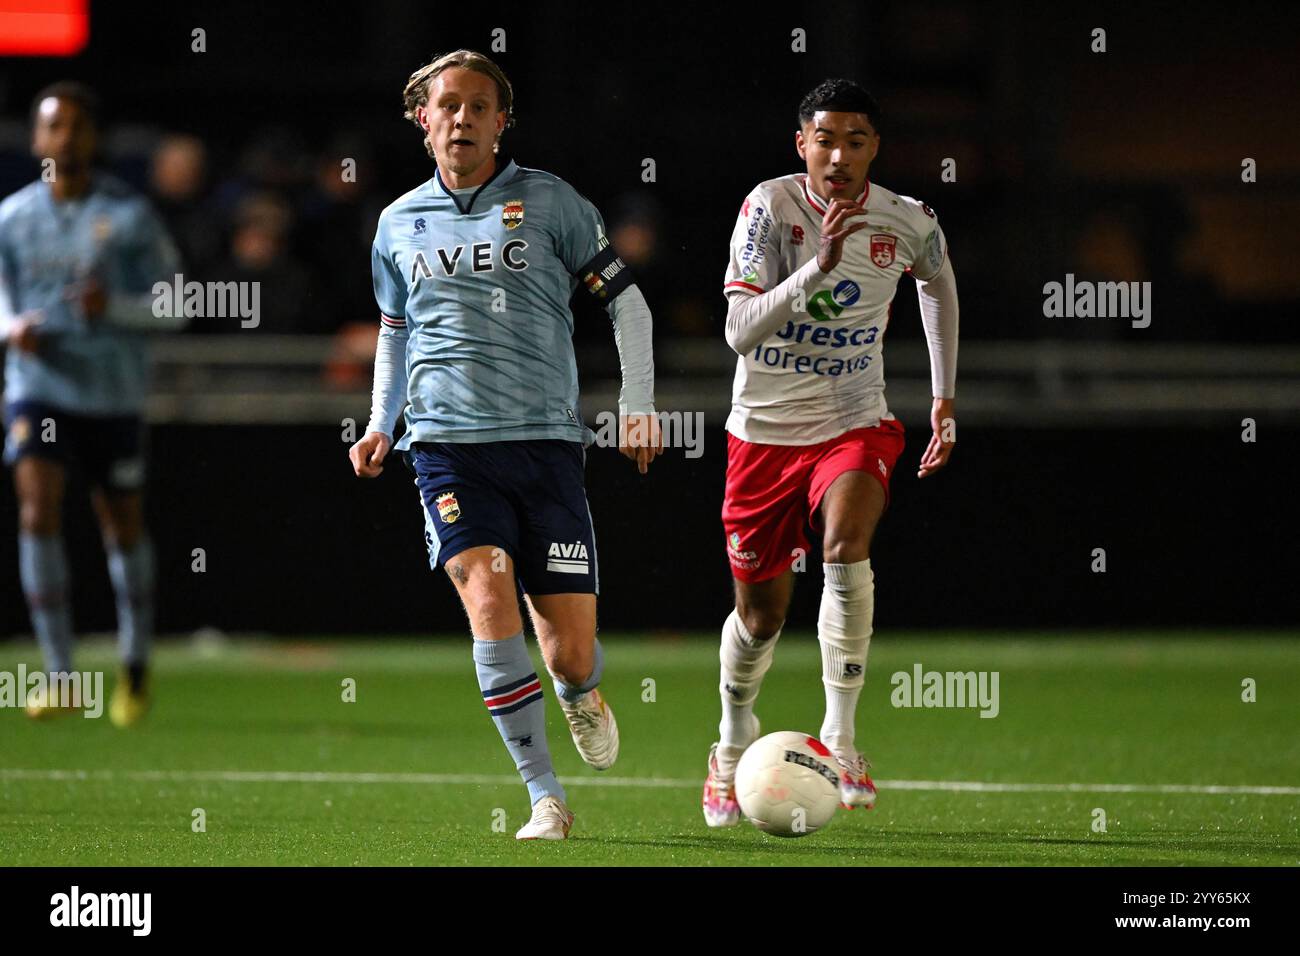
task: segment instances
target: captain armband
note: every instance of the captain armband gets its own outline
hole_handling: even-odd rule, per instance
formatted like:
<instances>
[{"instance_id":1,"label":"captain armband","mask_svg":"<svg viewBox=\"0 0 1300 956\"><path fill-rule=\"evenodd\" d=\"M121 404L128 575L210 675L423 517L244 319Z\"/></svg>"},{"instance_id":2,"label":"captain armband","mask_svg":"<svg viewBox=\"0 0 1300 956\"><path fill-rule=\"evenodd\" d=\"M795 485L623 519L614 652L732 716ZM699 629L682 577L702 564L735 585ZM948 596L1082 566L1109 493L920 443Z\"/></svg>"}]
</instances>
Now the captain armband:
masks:
<instances>
[{"instance_id":1,"label":"captain armband","mask_svg":"<svg viewBox=\"0 0 1300 956\"><path fill-rule=\"evenodd\" d=\"M612 246L602 240L603 244L601 250L578 271L583 287L600 303L607 304L633 284L634 280L630 268L620 259Z\"/></svg>"}]
</instances>

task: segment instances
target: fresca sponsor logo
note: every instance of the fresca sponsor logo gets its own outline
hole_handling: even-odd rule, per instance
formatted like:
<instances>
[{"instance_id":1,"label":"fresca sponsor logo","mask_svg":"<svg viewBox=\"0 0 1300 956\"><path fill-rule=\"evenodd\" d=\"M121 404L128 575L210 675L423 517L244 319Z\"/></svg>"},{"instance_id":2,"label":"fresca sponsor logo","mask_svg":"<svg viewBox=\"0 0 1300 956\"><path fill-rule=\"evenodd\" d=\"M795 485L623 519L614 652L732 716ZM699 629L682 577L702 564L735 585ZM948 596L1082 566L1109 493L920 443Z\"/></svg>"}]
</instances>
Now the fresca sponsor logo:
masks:
<instances>
[{"instance_id":1,"label":"fresca sponsor logo","mask_svg":"<svg viewBox=\"0 0 1300 956\"><path fill-rule=\"evenodd\" d=\"M795 323L789 320L780 331L776 333L778 338L798 343L808 342L813 345L834 348L851 347L874 344L879 332L879 326L851 328L842 327L833 329L825 326L817 326L811 323Z\"/></svg>"},{"instance_id":2,"label":"fresca sponsor logo","mask_svg":"<svg viewBox=\"0 0 1300 956\"><path fill-rule=\"evenodd\" d=\"M729 558L732 564L743 569L756 569L758 564L756 551L741 549L741 538L737 532L732 532L729 537L727 550Z\"/></svg>"}]
</instances>

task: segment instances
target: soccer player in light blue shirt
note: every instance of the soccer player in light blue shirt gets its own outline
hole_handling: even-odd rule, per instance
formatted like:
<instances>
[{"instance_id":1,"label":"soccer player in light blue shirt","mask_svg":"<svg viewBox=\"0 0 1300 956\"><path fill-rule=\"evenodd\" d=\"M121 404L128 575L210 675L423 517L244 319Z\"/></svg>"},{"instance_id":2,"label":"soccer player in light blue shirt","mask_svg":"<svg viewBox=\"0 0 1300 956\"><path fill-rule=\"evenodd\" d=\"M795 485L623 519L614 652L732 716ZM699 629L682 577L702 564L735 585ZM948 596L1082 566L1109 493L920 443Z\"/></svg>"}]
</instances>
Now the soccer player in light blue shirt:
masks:
<instances>
[{"instance_id":1,"label":"soccer player in light blue shirt","mask_svg":"<svg viewBox=\"0 0 1300 956\"><path fill-rule=\"evenodd\" d=\"M469 615L476 671L485 704L530 794L533 814L518 839L564 839L573 822L547 750L542 686L525 645L517 589L524 591L545 662L578 751L588 764L603 771L618 757L618 728L599 688L604 656L595 634L599 560L582 478L586 447L594 440L580 413L570 297L579 285L608 308L622 367L620 448L644 472L661 447L654 407L650 312L629 271L609 245L598 210L566 182L548 173L519 166L498 149L501 135L512 120L512 88L499 67L484 55L463 50L439 57L412 75L405 90L406 116L420 127L436 167L433 178L392 203L380 217L372 254L373 283L381 315L371 420L365 436L349 453L358 476L376 477L391 446L396 417L405 405L405 433L398 444L414 474L422 501L431 565L446 568Z\"/></svg>"},{"instance_id":2,"label":"soccer player in light blue shirt","mask_svg":"<svg viewBox=\"0 0 1300 956\"><path fill-rule=\"evenodd\" d=\"M144 331L176 324L176 320L154 315L152 284L173 278L178 262L174 246L146 202L121 182L92 168L97 136L97 101L91 89L64 81L40 92L33 108L33 152L42 162L42 177L0 202L0 323L5 343L5 461L13 467L20 514L19 548L22 585L47 671L60 674L72 671L72 635L68 569L61 529L62 501L68 466L76 464L88 478L108 555L109 572L116 600L122 670L108 713L115 724L126 726L141 718L148 706L147 673L153 614L153 554L143 523L144 452L142 422L148 367ZM31 717L48 716L65 711L38 688L27 701Z\"/></svg>"}]
</instances>

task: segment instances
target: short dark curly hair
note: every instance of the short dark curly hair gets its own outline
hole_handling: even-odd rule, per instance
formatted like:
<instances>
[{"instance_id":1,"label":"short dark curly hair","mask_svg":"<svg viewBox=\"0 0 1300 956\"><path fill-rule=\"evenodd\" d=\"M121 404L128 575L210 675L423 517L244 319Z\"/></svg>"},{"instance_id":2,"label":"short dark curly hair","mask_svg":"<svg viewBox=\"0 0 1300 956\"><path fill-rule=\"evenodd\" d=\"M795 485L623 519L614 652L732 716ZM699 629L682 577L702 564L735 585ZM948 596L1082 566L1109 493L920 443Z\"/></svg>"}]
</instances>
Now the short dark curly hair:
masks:
<instances>
[{"instance_id":1,"label":"short dark curly hair","mask_svg":"<svg viewBox=\"0 0 1300 956\"><path fill-rule=\"evenodd\" d=\"M861 113L867 116L873 129L879 132L881 124L881 110L875 98L856 82L845 79L825 79L804 96L799 105L798 116L800 126L807 124L817 111L828 111Z\"/></svg>"},{"instance_id":2,"label":"short dark curly hair","mask_svg":"<svg viewBox=\"0 0 1300 956\"><path fill-rule=\"evenodd\" d=\"M51 84L40 90L32 101L30 115L31 120L34 125L42 103L49 98L65 99L77 104L96 129L100 129L102 118L101 101L96 93L86 84L72 80L63 80Z\"/></svg>"}]
</instances>

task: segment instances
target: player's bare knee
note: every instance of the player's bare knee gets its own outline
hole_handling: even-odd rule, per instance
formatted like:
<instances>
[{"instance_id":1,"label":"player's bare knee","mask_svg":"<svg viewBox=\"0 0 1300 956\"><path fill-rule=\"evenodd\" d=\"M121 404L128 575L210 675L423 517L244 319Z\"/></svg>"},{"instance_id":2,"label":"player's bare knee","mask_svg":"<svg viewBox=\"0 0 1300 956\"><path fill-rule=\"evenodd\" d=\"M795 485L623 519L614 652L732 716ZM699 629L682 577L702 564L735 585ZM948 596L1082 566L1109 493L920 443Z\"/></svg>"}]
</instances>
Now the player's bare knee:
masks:
<instances>
[{"instance_id":1,"label":"player's bare knee","mask_svg":"<svg viewBox=\"0 0 1300 956\"><path fill-rule=\"evenodd\" d=\"M112 540L119 549L125 551L132 551L137 545L143 536L143 528L137 525L116 529Z\"/></svg>"},{"instance_id":2,"label":"player's bare knee","mask_svg":"<svg viewBox=\"0 0 1300 956\"><path fill-rule=\"evenodd\" d=\"M786 621L783 615L768 609L751 606L737 608L742 623L752 639L756 641L767 641L774 637L781 629Z\"/></svg>"},{"instance_id":3,"label":"player's bare knee","mask_svg":"<svg viewBox=\"0 0 1300 956\"><path fill-rule=\"evenodd\" d=\"M143 528L140 523L128 521L126 522L107 522L101 525L101 533L106 546L110 549L129 551L135 548L143 535Z\"/></svg>"},{"instance_id":4,"label":"player's bare knee","mask_svg":"<svg viewBox=\"0 0 1300 956\"><path fill-rule=\"evenodd\" d=\"M490 589L481 587L471 587L462 591L462 599L472 620L477 621L507 622L518 616L517 606Z\"/></svg>"},{"instance_id":5,"label":"player's bare knee","mask_svg":"<svg viewBox=\"0 0 1300 956\"><path fill-rule=\"evenodd\" d=\"M864 533L846 537L833 537L829 535L823 549L823 559L826 563L845 564L861 562L869 559L870 546L869 537Z\"/></svg>"},{"instance_id":6,"label":"player's bare knee","mask_svg":"<svg viewBox=\"0 0 1300 956\"><path fill-rule=\"evenodd\" d=\"M38 498L21 501L19 511L19 524L23 533L44 537L58 535L61 530L61 516L59 507L55 503Z\"/></svg>"},{"instance_id":7,"label":"player's bare knee","mask_svg":"<svg viewBox=\"0 0 1300 956\"><path fill-rule=\"evenodd\" d=\"M143 536L144 530L142 501L138 493L111 492L97 489L92 495L92 500L104 542L108 549L132 550Z\"/></svg>"},{"instance_id":8,"label":"player's bare knee","mask_svg":"<svg viewBox=\"0 0 1300 956\"><path fill-rule=\"evenodd\" d=\"M572 686L581 685L590 677L595 663L592 650L561 646L552 664L552 668L556 677Z\"/></svg>"}]
</instances>

